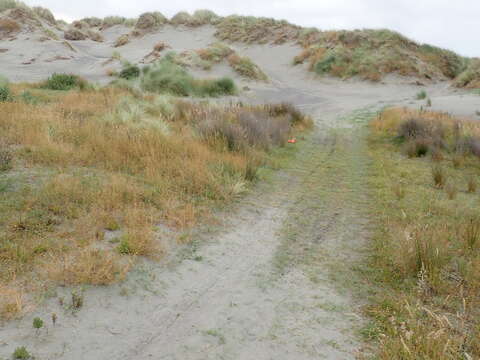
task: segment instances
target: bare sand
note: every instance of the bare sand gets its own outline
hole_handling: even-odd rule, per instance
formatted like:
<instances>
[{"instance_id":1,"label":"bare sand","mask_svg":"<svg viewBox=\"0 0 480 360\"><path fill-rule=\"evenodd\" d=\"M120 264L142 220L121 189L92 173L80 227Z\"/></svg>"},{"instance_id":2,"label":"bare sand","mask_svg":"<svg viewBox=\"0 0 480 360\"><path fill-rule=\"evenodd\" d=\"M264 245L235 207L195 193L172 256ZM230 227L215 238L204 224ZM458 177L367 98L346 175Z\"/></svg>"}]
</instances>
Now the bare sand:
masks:
<instances>
[{"instance_id":1,"label":"bare sand","mask_svg":"<svg viewBox=\"0 0 480 360\"><path fill-rule=\"evenodd\" d=\"M60 297L68 302L72 289L60 288L45 295L37 308L22 319L5 324L0 330L0 358L8 358L17 346L25 346L39 359L136 359L355 359L363 346L357 332L366 323L361 314L361 284L351 268L362 259L362 252L368 239L368 220L362 212L362 173L361 158L355 157L362 152L361 125L356 114L360 108L375 110L387 105L424 106L426 101L415 101L415 93L425 88L435 109L475 118L480 106L480 96L452 90L447 83L432 84L425 87L414 86L411 79L389 78L384 83L374 84L353 80L319 79L301 67L291 67L292 60L299 50L295 45L251 46L231 44L239 54L250 56L270 78L270 83L251 82L239 78L224 66L216 66L204 76L229 74L248 87L238 98L252 103L290 101L313 116L317 128L294 162L268 182L261 184L227 212L218 214L221 225L212 231L201 229L192 233L193 245L178 248L171 257L159 263L142 261L124 283L108 287L87 287L82 290L86 304L76 312L59 304ZM39 42L33 35L21 34L16 41L0 41L0 48L10 49L1 55L1 72L13 81L39 81L54 72L73 72L100 83L109 82L104 70L119 63L102 64L116 51L129 61L138 62L150 52L156 42L163 41L177 51L197 49L215 41L213 28L186 29L169 27L119 48L112 48L114 40L128 29L118 26L104 32L105 42L80 41L72 42L74 52L59 41ZM279 271L275 264L284 254L291 227L298 230L297 244L318 255L314 260L305 261L301 250L293 265ZM358 169L323 171L340 153L354 164L359 164ZM56 326L50 324L37 335L32 327L32 319L37 316L47 320L54 312L58 318ZM335 184L343 181L350 192L348 196L335 190ZM66 60L46 61L56 56L70 57ZM30 59L36 59L30 65L21 65Z\"/></svg>"}]
</instances>

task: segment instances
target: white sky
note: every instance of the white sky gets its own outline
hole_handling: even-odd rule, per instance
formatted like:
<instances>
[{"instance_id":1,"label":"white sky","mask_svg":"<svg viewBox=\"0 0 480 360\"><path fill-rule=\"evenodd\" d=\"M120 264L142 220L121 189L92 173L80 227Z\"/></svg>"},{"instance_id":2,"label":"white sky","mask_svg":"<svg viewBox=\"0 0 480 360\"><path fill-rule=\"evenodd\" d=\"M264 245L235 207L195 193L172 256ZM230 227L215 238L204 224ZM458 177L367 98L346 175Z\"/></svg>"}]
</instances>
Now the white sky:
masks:
<instances>
[{"instance_id":1,"label":"white sky","mask_svg":"<svg viewBox=\"0 0 480 360\"><path fill-rule=\"evenodd\" d=\"M55 0L23 0L29 5L43 6L50 9L56 17L69 21L89 16L103 17L109 15L116 15L128 17L135 17L146 11L159 11L169 17L182 10L210 9L221 15L239 14L272 17L286 20L299 25L317 27L324 30L333 29L386 28L398 31L415 40L451 49L463 55L480 57L480 0L306 0L205 0L201 1L189 0L161 1L149 0L85 0L77 1Z\"/></svg>"}]
</instances>

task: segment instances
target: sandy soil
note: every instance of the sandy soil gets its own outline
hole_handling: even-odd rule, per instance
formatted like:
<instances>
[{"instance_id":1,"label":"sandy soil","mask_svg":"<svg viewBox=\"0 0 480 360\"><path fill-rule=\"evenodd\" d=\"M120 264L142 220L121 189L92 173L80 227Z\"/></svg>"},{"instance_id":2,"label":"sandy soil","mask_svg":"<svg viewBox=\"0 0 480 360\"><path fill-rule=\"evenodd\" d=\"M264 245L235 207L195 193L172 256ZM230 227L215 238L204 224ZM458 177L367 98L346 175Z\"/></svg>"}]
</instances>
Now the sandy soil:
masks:
<instances>
[{"instance_id":1,"label":"sandy soil","mask_svg":"<svg viewBox=\"0 0 480 360\"><path fill-rule=\"evenodd\" d=\"M61 288L47 293L37 310L21 319L5 325L0 331L0 358L8 358L17 346L25 346L39 359L349 359L355 359L362 347L358 332L364 323L360 311L363 285L353 269L361 262L368 235L369 221L363 210L368 199L368 191L363 179L368 163L362 129L369 112L390 104L420 107L426 102L413 100L420 87L411 85L411 81L392 78L382 84L316 78L301 68L289 65L299 50L293 45L248 47L232 44L239 53L250 56L270 77L270 83L247 83L251 90L241 94L242 101L291 101L313 116L316 126L313 135L298 145L300 149L295 159L284 169L260 185L227 212L218 214L220 227L212 229L200 229L190 235L194 242L163 263L142 262L124 283L107 288L83 288L84 306L76 311L67 307L72 289ZM7 44L0 42L0 48L9 46L11 50L2 55L2 72L14 81L39 80L54 71L76 72L96 81L105 82L103 63L115 49L131 61L139 61L161 39L177 50L197 49L213 41L213 29L207 27L192 31L170 28L118 49L111 48L111 43L126 29L117 27L107 30L105 43L75 42L71 60L44 63L44 59L64 51L60 42L41 43L21 38ZM436 109L473 117L480 108L480 97L452 91L445 82L425 87ZM50 324L36 335L31 321L36 315L49 320L53 312L58 316L56 327ZM37 59L32 65L20 65L21 61L33 57ZM212 69L215 74L228 70L220 67Z\"/></svg>"}]
</instances>

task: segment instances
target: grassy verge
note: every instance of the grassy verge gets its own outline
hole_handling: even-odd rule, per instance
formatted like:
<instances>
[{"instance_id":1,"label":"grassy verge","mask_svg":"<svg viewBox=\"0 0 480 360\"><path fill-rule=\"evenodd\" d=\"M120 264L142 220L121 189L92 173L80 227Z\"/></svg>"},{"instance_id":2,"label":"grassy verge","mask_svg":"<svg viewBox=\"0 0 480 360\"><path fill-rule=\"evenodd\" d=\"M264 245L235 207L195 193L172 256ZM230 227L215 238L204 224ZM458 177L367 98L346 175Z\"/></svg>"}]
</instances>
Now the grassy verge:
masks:
<instances>
[{"instance_id":1,"label":"grassy verge","mask_svg":"<svg viewBox=\"0 0 480 360\"><path fill-rule=\"evenodd\" d=\"M22 312L28 299L25 294L44 288L45 284L79 285L83 284L104 285L123 279L137 256L160 257L165 253L164 240L156 232L157 226L165 226L174 230L187 228L208 217L211 209L228 203L245 191L257 178L257 170L268 163L271 151L284 145L291 134L310 126L310 120L289 105L266 105L262 106L197 104L171 97L113 88L55 91L24 85L10 85L12 100L1 103L0 142L0 318L10 318Z\"/></svg>"},{"instance_id":2,"label":"grassy verge","mask_svg":"<svg viewBox=\"0 0 480 360\"><path fill-rule=\"evenodd\" d=\"M480 356L480 315L478 311L480 303L480 234L479 197L476 184L480 171L477 147L479 128L478 123L458 120L444 114L413 111L402 109L387 109L372 122L369 143L371 156L374 162L370 179L376 202L374 209L379 228L374 239L371 273L372 280L378 287L375 303L367 310L374 319L373 325L364 333L380 342L379 359L472 359Z\"/></svg>"}]
</instances>

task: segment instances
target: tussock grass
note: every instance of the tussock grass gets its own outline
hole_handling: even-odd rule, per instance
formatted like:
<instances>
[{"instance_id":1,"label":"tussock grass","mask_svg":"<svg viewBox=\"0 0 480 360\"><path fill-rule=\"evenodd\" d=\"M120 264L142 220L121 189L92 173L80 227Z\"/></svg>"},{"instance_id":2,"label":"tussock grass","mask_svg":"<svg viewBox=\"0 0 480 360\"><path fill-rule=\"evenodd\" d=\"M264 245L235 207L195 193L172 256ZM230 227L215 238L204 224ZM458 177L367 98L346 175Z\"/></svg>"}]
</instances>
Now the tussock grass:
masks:
<instances>
[{"instance_id":1,"label":"tussock grass","mask_svg":"<svg viewBox=\"0 0 480 360\"><path fill-rule=\"evenodd\" d=\"M155 30L164 25L168 20L162 13L158 12L147 12L140 15L138 20L135 24L135 30L134 34L138 35L142 35L146 32Z\"/></svg>"},{"instance_id":2,"label":"tussock grass","mask_svg":"<svg viewBox=\"0 0 480 360\"><path fill-rule=\"evenodd\" d=\"M0 117L0 142L2 151L6 151L14 157L0 174L0 316L5 319L13 317L29 308L23 295L46 283L70 285L92 284L105 285L122 279L131 267L136 256L161 257L166 250L163 241L155 232L155 227L160 223L174 230L192 226L198 221L207 217L212 207L221 206L234 198L254 180L257 168L269 162L268 149L283 145L283 140L293 132L305 129L310 122L305 116L298 120L292 107L287 113L272 115L271 107L259 106L197 104L167 96L139 93L132 97L131 91L112 87L96 90L57 92L23 84L11 86L15 97L27 90L44 99L35 104L18 101L0 103L0 112L8 115ZM229 126L224 124L238 124L242 133L232 141L242 146L230 146ZM120 244L106 241L106 231L119 231ZM204 131L211 120L223 124L213 132ZM34 272L36 281L24 281L31 278Z\"/></svg>"},{"instance_id":3,"label":"tussock grass","mask_svg":"<svg viewBox=\"0 0 480 360\"><path fill-rule=\"evenodd\" d=\"M455 80L454 84L458 87L470 89L480 89L480 59L476 59L471 59L468 64L465 70L459 74L459 75Z\"/></svg>"},{"instance_id":4,"label":"tussock grass","mask_svg":"<svg viewBox=\"0 0 480 360\"><path fill-rule=\"evenodd\" d=\"M102 30L117 25L124 25L128 27L134 27L137 21L138 20L134 19L117 16L106 16L102 21L101 28Z\"/></svg>"},{"instance_id":5,"label":"tussock grass","mask_svg":"<svg viewBox=\"0 0 480 360\"><path fill-rule=\"evenodd\" d=\"M234 82L228 78L199 80L194 78L189 72L172 60L172 53L149 67L145 67L140 80L140 85L143 90L158 93L167 93L179 96L197 96L201 97L210 96L233 95L237 91Z\"/></svg>"},{"instance_id":6,"label":"tussock grass","mask_svg":"<svg viewBox=\"0 0 480 360\"><path fill-rule=\"evenodd\" d=\"M183 25L191 27L196 27L209 24L214 25L218 23L221 18L213 12L209 10L203 10L196 10L192 15L187 12L182 11L173 16L170 22L173 25Z\"/></svg>"},{"instance_id":7,"label":"tussock grass","mask_svg":"<svg viewBox=\"0 0 480 360\"><path fill-rule=\"evenodd\" d=\"M195 66L209 71L215 63L216 64L226 61L235 72L244 77L255 80L264 81L268 80L268 78L262 70L248 57L239 56L233 49L221 42L216 42L206 48L197 50L194 52L186 52L179 55L175 59L178 64L185 66Z\"/></svg>"},{"instance_id":8,"label":"tussock grass","mask_svg":"<svg viewBox=\"0 0 480 360\"><path fill-rule=\"evenodd\" d=\"M37 16L51 24L54 25L56 24L56 20L54 16L50 10L39 6L31 8L33 11Z\"/></svg>"},{"instance_id":9,"label":"tussock grass","mask_svg":"<svg viewBox=\"0 0 480 360\"><path fill-rule=\"evenodd\" d=\"M250 43L257 43L264 44L269 43L282 44L288 41L293 41L297 39L301 31L300 27L290 24L283 20L277 20L269 18L261 18L232 15L221 19L216 25L217 29L215 36L221 40L226 41Z\"/></svg>"},{"instance_id":10,"label":"tussock grass","mask_svg":"<svg viewBox=\"0 0 480 360\"><path fill-rule=\"evenodd\" d=\"M477 156L469 150L464 153L462 166L454 166L452 159L458 156L457 143L466 136L476 137L479 133L478 123L464 119L456 119L448 114L394 108L383 111L371 124L370 151L374 163L373 172L370 180L376 196L375 215L379 222L379 228L374 238L371 277L379 286L375 303L366 309L375 321L369 332L380 344L378 357L382 359L444 359L477 358L480 354L480 283L478 273L480 269L479 222L478 214L480 202L477 193L468 190L468 182L480 175ZM443 129L444 148L440 148L444 159L437 159L433 166L428 158L406 158L401 154L402 145L398 135L414 134L417 139L432 135L439 126ZM404 188L400 197L395 189L399 184ZM471 183L472 190L476 189L476 183Z\"/></svg>"},{"instance_id":11,"label":"tussock grass","mask_svg":"<svg viewBox=\"0 0 480 360\"><path fill-rule=\"evenodd\" d=\"M0 12L2 12L6 10L17 8L25 8L26 6L23 2L16 0L0 0Z\"/></svg>"}]
</instances>

